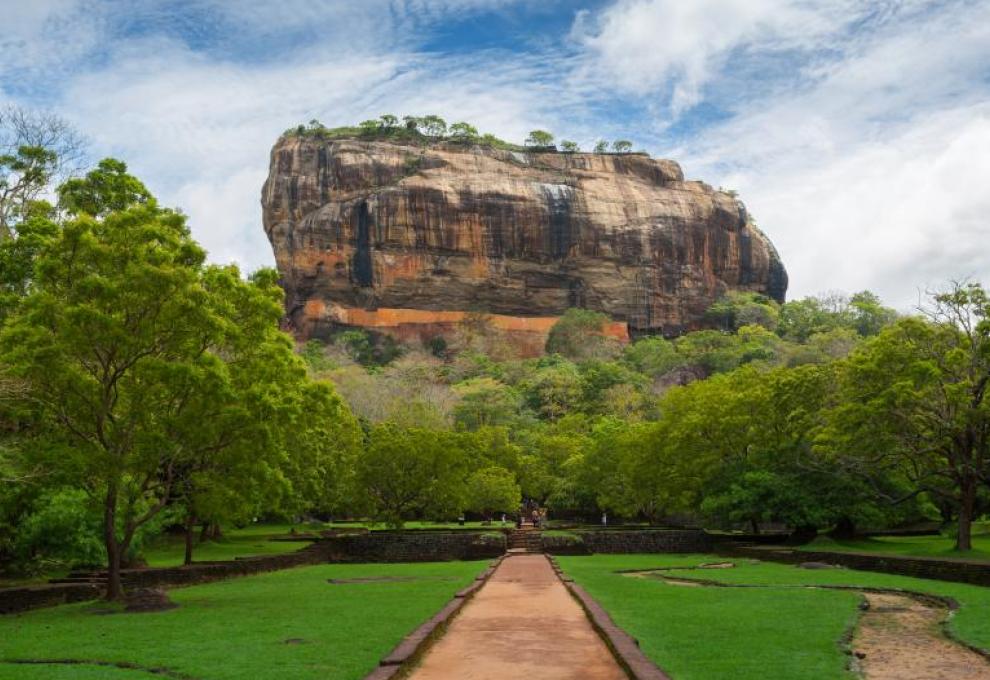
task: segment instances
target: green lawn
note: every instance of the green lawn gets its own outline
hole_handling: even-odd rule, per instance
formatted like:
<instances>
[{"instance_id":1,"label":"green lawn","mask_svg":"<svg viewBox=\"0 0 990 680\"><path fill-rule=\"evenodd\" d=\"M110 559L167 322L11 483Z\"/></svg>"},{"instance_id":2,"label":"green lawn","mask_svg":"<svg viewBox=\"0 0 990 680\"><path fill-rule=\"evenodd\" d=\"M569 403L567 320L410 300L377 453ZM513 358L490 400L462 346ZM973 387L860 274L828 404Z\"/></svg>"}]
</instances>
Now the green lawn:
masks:
<instances>
[{"instance_id":1,"label":"green lawn","mask_svg":"<svg viewBox=\"0 0 990 680\"><path fill-rule=\"evenodd\" d=\"M296 551L308 545L310 541L271 541L271 537L288 535L293 528L299 533L317 532L328 529L352 529L369 528L375 530L385 530L384 525L375 525L368 522L339 522L335 523L290 524L286 523L255 523L242 528L231 527L226 529L222 538L201 543L197 542L194 549L194 562L231 560L242 557L277 554ZM184 537L180 534L165 534L156 538L143 548L142 554L149 567L165 567L182 565L184 558ZM457 523L425 522L406 522L405 529L456 529L492 532L504 528L499 521L486 526L480 521L468 522L463 526ZM26 577L0 577L0 588L44 584L51 578L64 577L70 569L61 567ZM505 528L511 527L512 523L507 521Z\"/></svg>"},{"instance_id":2,"label":"green lawn","mask_svg":"<svg viewBox=\"0 0 990 680\"><path fill-rule=\"evenodd\" d=\"M323 565L293 569L174 590L169 594L180 607L166 612L135 614L100 614L108 607L101 603L70 605L0 618L0 680L162 677L139 671L75 665L27 666L5 662L12 659L77 659L135 663L147 668L162 667L203 680L253 678L356 680L368 672L402 637L429 617L487 565L484 561L411 564ZM390 577L412 579L407 581L330 584L327 579Z\"/></svg>"},{"instance_id":3,"label":"green lawn","mask_svg":"<svg viewBox=\"0 0 990 680\"><path fill-rule=\"evenodd\" d=\"M843 540L838 540L823 536L802 547L803 550L815 550L845 552L879 553L923 557L930 557L990 561L990 529L984 524L979 527L978 532L974 530L973 541L974 549L966 552L954 551L954 537L944 535L932 536L898 537L889 536Z\"/></svg>"},{"instance_id":4,"label":"green lawn","mask_svg":"<svg viewBox=\"0 0 990 680\"><path fill-rule=\"evenodd\" d=\"M908 589L953 597L963 606L950 622L951 629L958 637L984 649L990 649L990 588L848 570L806 570L783 564L736 560L736 568L716 570L672 571L671 576L771 587L763 588L712 588L672 585L655 578L636 578L615 573L619 570L697 565L726 558L702 555L652 555L599 555L587 557L558 557L559 564L610 612L616 622L638 640L645 653L678 680L752 679L778 678L818 680L850 678L840 640L856 621L860 596L854 592L794 588L803 585L844 585Z\"/></svg>"},{"instance_id":5,"label":"green lawn","mask_svg":"<svg viewBox=\"0 0 990 680\"><path fill-rule=\"evenodd\" d=\"M195 544L193 556L195 561L212 561L231 560L237 557L276 554L295 551L307 546L309 541L274 541L268 540L273 536L287 535L292 527L287 524L253 524L243 528L232 528L227 530L221 539ZM144 549L143 554L149 566L160 567L182 565L184 557L184 539L182 535L166 534L158 538ZM303 533L314 529L305 525L297 525L296 530Z\"/></svg>"},{"instance_id":6,"label":"green lawn","mask_svg":"<svg viewBox=\"0 0 990 680\"><path fill-rule=\"evenodd\" d=\"M308 545L309 541L270 541L273 536L286 536L294 528L298 533L316 532L327 529L369 528L382 529L381 525L371 525L367 523L349 522L345 523L305 524L298 525L261 523L253 524L243 528L229 528L221 539L196 544L194 551L194 561L210 561L231 560L237 557L277 554L298 550ZM143 554L149 566L156 567L182 565L184 556L184 536L168 534L157 539L143 550ZM500 528L498 521L486 527L480 522L469 522L462 526L452 523L407 522L405 529L461 529L472 530Z\"/></svg>"}]
</instances>

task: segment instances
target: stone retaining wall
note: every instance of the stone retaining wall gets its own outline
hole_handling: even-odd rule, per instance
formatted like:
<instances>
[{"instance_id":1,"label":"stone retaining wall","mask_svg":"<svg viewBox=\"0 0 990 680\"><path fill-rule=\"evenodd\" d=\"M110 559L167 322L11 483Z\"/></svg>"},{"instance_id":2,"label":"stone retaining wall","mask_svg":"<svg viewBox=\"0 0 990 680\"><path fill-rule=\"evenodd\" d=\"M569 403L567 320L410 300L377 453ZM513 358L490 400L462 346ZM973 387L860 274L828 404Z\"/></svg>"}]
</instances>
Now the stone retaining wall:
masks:
<instances>
[{"instance_id":1,"label":"stone retaining wall","mask_svg":"<svg viewBox=\"0 0 990 680\"><path fill-rule=\"evenodd\" d=\"M325 555L325 561L334 562L414 562L489 559L501 556L506 550L506 537L502 532L486 534L455 530L447 533L431 532L375 532L364 534L340 536L318 542L313 548Z\"/></svg>"},{"instance_id":2,"label":"stone retaining wall","mask_svg":"<svg viewBox=\"0 0 990 680\"><path fill-rule=\"evenodd\" d=\"M103 590L100 586L93 584L46 584L40 585L0 589L0 614L13 614L32 609L97 599L103 594Z\"/></svg>"},{"instance_id":3,"label":"stone retaining wall","mask_svg":"<svg viewBox=\"0 0 990 680\"><path fill-rule=\"evenodd\" d=\"M721 545L716 549L719 554L736 557L741 556L792 564L807 562L820 562L842 566L853 569L886 573L913 577L965 583L990 587L990 563L975 563L932 558L920 558L885 555L761 548L753 547Z\"/></svg>"},{"instance_id":4,"label":"stone retaining wall","mask_svg":"<svg viewBox=\"0 0 990 680\"><path fill-rule=\"evenodd\" d=\"M602 553L682 553L711 552L714 543L706 532L699 530L646 530L611 530L575 531L574 536L552 535L542 537L544 551L553 554L568 555Z\"/></svg>"},{"instance_id":5,"label":"stone retaining wall","mask_svg":"<svg viewBox=\"0 0 990 680\"><path fill-rule=\"evenodd\" d=\"M209 582L234 577L244 576L301 566L319 564L327 561L324 555L319 549L319 542L295 552L275 555L241 558L230 561L210 562L201 562L186 566L127 570L122 570L122 579L125 588L138 587L178 586Z\"/></svg>"},{"instance_id":6,"label":"stone retaining wall","mask_svg":"<svg viewBox=\"0 0 990 680\"><path fill-rule=\"evenodd\" d=\"M485 534L470 531L430 532L389 532L383 531L337 536L321 539L295 552L246 558L217 562L200 562L185 566L121 570L124 588L183 586L307 565L340 562L356 563L367 562L414 562L489 559L503 555L506 550L505 534ZM97 599L103 595L103 587L95 584L51 584L0 590L0 615L67 603Z\"/></svg>"}]
</instances>

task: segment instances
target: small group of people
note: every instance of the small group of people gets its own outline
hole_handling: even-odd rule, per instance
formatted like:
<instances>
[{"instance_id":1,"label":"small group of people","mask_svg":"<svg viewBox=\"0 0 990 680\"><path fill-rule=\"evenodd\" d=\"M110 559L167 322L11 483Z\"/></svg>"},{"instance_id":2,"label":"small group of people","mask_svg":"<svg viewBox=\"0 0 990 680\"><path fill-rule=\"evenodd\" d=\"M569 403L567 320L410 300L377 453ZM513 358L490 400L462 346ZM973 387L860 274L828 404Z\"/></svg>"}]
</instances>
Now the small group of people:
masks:
<instances>
[{"instance_id":1,"label":"small group of people","mask_svg":"<svg viewBox=\"0 0 990 680\"><path fill-rule=\"evenodd\" d=\"M548 509L544 507L540 507L539 504L532 500L526 500L520 508L516 526L521 527L528 518L536 528L544 528L546 525Z\"/></svg>"}]
</instances>

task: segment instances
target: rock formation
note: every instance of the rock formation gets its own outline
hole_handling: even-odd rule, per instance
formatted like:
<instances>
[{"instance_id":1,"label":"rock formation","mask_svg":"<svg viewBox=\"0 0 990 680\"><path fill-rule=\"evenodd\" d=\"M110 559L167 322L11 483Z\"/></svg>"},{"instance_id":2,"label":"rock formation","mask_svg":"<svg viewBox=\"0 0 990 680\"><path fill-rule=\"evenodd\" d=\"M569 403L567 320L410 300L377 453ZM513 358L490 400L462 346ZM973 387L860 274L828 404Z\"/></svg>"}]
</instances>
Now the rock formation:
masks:
<instances>
[{"instance_id":1,"label":"rock formation","mask_svg":"<svg viewBox=\"0 0 990 680\"><path fill-rule=\"evenodd\" d=\"M263 218L286 292L287 318L300 338L320 336L339 325L366 327L406 339L448 334L465 321L483 315L488 324L514 336L525 354L539 350L550 325L570 306L604 311L616 322L603 331L620 338L639 333L677 334L703 326L705 310L721 295L732 290L761 292L782 302L788 277L772 244L752 222L740 201L703 183L685 180L677 163L637 154L518 152L449 143L427 145L286 135L279 139L271 153L270 173L262 191Z\"/></svg>"}]
</instances>

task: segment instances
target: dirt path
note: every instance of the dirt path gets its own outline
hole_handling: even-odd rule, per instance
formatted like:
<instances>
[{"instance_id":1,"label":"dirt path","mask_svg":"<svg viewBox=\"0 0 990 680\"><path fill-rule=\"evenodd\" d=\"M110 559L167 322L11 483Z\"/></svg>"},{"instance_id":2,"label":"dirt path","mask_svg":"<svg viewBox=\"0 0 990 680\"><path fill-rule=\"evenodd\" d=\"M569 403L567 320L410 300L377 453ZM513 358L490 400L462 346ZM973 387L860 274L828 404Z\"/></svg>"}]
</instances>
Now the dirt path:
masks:
<instances>
[{"instance_id":1,"label":"dirt path","mask_svg":"<svg viewBox=\"0 0 990 680\"><path fill-rule=\"evenodd\" d=\"M410 677L414 680L512 680L528 678L547 680L626 680L626 676L591 625L584 612L555 574L545 556L525 554L512 556L502 561L495 573L452 622L447 632L428 652Z\"/></svg>"},{"instance_id":2,"label":"dirt path","mask_svg":"<svg viewBox=\"0 0 990 680\"><path fill-rule=\"evenodd\" d=\"M933 600L897 593L853 589L862 594L869 606L858 620L851 645L856 668L866 680L990 680L990 660L947 637L941 627L949 615L948 607ZM656 569L624 573L633 578L658 578L671 585L695 587L763 588L826 588L830 586L769 586L723 583L702 578L670 576L669 572L729 566L720 564L686 568Z\"/></svg>"},{"instance_id":3,"label":"dirt path","mask_svg":"<svg viewBox=\"0 0 990 680\"><path fill-rule=\"evenodd\" d=\"M866 654L858 664L867 680L903 680L909 678L921 680L990 680L990 663L987 659L963 646L948 639L942 634L940 627L947 615L945 607L927 604L909 596L886 593L863 593L870 605L861 618L853 640L853 650L858 654Z\"/></svg>"}]
</instances>

